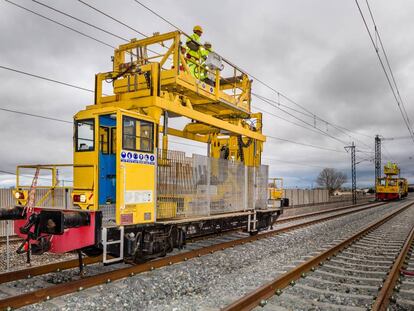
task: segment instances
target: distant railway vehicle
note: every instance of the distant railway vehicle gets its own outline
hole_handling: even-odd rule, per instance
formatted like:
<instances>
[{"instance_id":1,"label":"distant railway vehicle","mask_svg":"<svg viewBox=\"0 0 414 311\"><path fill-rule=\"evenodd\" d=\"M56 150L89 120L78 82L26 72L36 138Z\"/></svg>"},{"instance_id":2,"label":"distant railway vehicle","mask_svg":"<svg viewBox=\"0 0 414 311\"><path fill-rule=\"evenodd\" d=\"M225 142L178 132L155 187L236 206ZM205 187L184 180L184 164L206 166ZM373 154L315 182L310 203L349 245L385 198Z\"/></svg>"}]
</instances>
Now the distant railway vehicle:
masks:
<instances>
[{"instance_id":1,"label":"distant railway vehicle","mask_svg":"<svg viewBox=\"0 0 414 311\"><path fill-rule=\"evenodd\" d=\"M399 177L400 173L400 168L394 163L389 162L384 167L384 173L385 177L379 178L376 183L376 200L391 200L402 199L408 195L408 183L406 179Z\"/></svg>"},{"instance_id":2,"label":"distant railway vehicle","mask_svg":"<svg viewBox=\"0 0 414 311\"><path fill-rule=\"evenodd\" d=\"M182 45L184 34L177 31L128 42L115 50L112 71L97 74L95 78L95 102L74 116L73 165L26 165L17 167L17 186L14 192L18 205L13 208L0 210L0 219L14 219L16 232L25 240L18 251L36 254L76 251L91 255L103 255L104 264L127 259L138 262L165 255L176 247L183 247L186 239L241 227L253 234L272 225L281 213L281 208L268 205L268 167L261 164L261 155L266 138L262 133L262 114L251 112L251 79L239 68L212 52L206 60L189 57ZM59 181L62 170L69 167L73 170L72 206L52 206L56 188L68 188ZM205 143L207 154L187 156L184 152L169 150L169 135ZM46 186L38 181L44 171L50 172L51 186ZM25 186L21 178L31 170L34 178ZM43 198L37 198L36 190L42 188L49 190ZM180 127L171 128L171 121L178 118ZM52 207L41 207L48 199ZM204 73L197 76L194 72Z\"/></svg>"},{"instance_id":3,"label":"distant railway vehicle","mask_svg":"<svg viewBox=\"0 0 414 311\"><path fill-rule=\"evenodd\" d=\"M269 206L278 206L285 207L289 206L289 199L283 197L284 192L283 183L283 178L270 178L268 184L268 190L269 194L268 195Z\"/></svg>"}]
</instances>

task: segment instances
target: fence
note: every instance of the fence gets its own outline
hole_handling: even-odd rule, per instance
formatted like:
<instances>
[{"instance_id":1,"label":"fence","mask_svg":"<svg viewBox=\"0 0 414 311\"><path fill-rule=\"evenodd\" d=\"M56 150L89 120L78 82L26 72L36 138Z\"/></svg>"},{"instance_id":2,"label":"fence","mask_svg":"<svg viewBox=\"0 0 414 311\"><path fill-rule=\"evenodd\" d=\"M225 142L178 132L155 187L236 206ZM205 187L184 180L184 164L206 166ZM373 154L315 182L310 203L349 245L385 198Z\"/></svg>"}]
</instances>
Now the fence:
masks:
<instances>
[{"instance_id":1,"label":"fence","mask_svg":"<svg viewBox=\"0 0 414 311\"><path fill-rule=\"evenodd\" d=\"M285 189L283 196L284 197L289 199L289 206L295 206L309 204L314 204L328 202L330 198L329 197L329 190L315 189L310 190L298 189Z\"/></svg>"},{"instance_id":2,"label":"fence","mask_svg":"<svg viewBox=\"0 0 414 311\"><path fill-rule=\"evenodd\" d=\"M260 166L256 168L245 166L241 163L199 155L194 155L190 157L186 157L184 152L174 151L161 151L158 159L157 202L157 218L170 218L194 216L205 216L229 212L242 211L253 208L259 209L267 207L267 190L268 166Z\"/></svg>"},{"instance_id":3,"label":"fence","mask_svg":"<svg viewBox=\"0 0 414 311\"><path fill-rule=\"evenodd\" d=\"M304 189L284 189L284 197L289 199L289 207L307 206L311 205L320 204L339 202L346 202L351 201L352 197L349 193L349 195L329 196L329 190L319 189L306 190ZM358 200L367 197L361 193L357 193Z\"/></svg>"}]
</instances>

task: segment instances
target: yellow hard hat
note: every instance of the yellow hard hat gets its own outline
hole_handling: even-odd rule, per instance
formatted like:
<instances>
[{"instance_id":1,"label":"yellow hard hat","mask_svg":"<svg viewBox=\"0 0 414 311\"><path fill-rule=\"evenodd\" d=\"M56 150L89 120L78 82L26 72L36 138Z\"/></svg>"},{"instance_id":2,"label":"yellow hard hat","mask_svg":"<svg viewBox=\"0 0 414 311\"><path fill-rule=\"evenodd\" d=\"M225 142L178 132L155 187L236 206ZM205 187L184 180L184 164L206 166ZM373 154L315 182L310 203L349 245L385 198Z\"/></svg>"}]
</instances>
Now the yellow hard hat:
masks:
<instances>
[{"instance_id":1,"label":"yellow hard hat","mask_svg":"<svg viewBox=\"0 0 414 311\"><path fill-rule=\"evenodd\" d=\"M197 25L195 27L194 25L193 32L198 31L203 32L203 30L201 26Z\"/></svg>"}]
</instances>

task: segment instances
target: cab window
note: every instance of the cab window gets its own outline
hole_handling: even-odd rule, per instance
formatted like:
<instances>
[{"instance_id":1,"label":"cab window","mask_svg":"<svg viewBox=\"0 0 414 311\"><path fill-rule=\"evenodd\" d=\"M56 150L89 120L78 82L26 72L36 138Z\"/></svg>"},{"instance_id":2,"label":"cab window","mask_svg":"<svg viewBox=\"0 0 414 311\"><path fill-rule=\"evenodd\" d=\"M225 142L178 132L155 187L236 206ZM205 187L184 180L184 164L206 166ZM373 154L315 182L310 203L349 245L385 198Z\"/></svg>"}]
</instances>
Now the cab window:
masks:
<instances>
[{"instance_id":1,"label":"cab window","mask_svg":"<svg viewBox=\"0 0 414 311\"><path fill-rule=\"evenodd\" d=\"M123 116L123 135L122 139L123 145L123 149L135 151L149 152L152 153L154 149L154 124L151 122L140 120L127 116Z\"/></svg>"},{"instance_id":2,"label":"cab window","mask_svg":"<svg viewBox=\"0 0 414 311\"><path fill-rule=\"evenodd\" d=\"M79 120L75 122L75 129L76 151L93 151L94 149L94 119L88 119L84 120Z\"/></svg>"}]
</instances>

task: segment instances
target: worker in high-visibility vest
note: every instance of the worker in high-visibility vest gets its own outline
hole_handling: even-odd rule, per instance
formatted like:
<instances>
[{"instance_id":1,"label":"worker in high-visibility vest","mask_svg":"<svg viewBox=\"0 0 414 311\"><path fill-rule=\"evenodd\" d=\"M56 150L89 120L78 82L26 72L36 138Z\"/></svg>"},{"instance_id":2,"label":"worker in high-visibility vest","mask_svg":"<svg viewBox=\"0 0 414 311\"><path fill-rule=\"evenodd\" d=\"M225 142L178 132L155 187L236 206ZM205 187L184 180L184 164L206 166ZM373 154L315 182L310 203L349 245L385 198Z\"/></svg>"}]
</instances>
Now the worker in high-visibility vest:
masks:
<instances>
[{"instance_id":1,"label":"worker in high-visibility vest","mask_svg":"<svg viewBox=\"0 0 414 311\"><path fill-rule=\"evenodd\" d=\"M202 45L200 39L202 35L203 31L202 26L196 25L193 29L193 34L188 38L186 42L187 52L188 66L192 75L198 79L200 79L201 69L201 59L202 61L201 53L201 49Z\"/></svg>"}]
</instances>

